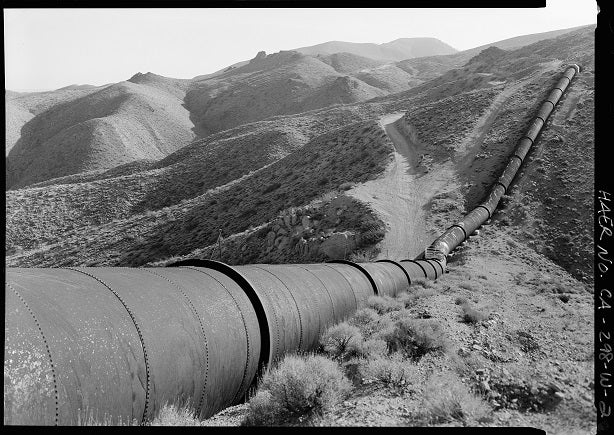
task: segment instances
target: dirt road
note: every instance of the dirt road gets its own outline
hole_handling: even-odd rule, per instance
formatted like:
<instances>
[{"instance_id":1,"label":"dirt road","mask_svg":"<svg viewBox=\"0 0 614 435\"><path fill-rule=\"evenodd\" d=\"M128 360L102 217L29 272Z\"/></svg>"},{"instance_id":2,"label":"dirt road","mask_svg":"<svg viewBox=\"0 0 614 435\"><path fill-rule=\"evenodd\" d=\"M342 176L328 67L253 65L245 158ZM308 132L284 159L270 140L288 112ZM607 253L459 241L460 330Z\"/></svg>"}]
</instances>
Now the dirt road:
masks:
<instances>
[{"instance_id":1,"label":"dirt road","mask_svg":"<svg viewBox=\"0 0 614 435\"><path fill-rule=\"evenodd\" d=\"M424 191L416 173L416 164L419 146L411 142L398 131L394 123L402 117L404 113L393 113L380 118L380 124L395 145L394 158L382 177L357 186L348 192L352 196L371 205L386 223L387 227L385 238L381 244L379 258L398 260L414 257L424 250L427 245L431 240L425 232L425 225L424 210L430 196L428 191Z\"/></svg>"}]
</instances>

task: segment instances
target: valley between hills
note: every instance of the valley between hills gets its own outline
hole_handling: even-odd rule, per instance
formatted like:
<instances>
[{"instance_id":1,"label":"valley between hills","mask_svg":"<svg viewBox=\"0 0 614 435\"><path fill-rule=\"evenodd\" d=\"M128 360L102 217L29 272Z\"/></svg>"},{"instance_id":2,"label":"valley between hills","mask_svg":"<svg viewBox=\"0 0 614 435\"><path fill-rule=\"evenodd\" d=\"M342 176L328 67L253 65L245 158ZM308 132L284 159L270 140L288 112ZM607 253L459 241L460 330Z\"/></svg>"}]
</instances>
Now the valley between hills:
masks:
<instances>
[{"instance_id":1,"label":"valley between hills","mask_svg":"<svg viewBox=\"0 0 614 435\"><path fill-rule=\"evenodd\" d=\"M582 68L553 112L496 213L478 233L456 250L448 263L448 273L435 282L422 282L397 299L375 299L343 327L359 343L386 339L372 330L384 330L403 317L434 321L445 345L417 360L364 353L363 360L322 346L321 353L351 375L352 389L330 409L304 419L268 422L274 424L333 426L533 426L556 434L594 433L592 334L594 119L594 29L593 25L536 35L528 35L461 52L434 38L404 39L381 45L334 42L270 54L259 52L253 59L188 80L138 73L123 82L99 86L73 86L41 93L6 92L6 263L7 267L162 266L187 258L217 259L232 265L262 263L308 263L342 259L357 261L416 259L433 240L477 205L496 181L537 110L569 63ZM203 422L167 408L153 424L242 425L252 414L250 402L230 408ZM443 384L473 407L456 413L437 409ZM399 376L397 381L383 379L369 357Z\"/></svg>"}]
</instances>

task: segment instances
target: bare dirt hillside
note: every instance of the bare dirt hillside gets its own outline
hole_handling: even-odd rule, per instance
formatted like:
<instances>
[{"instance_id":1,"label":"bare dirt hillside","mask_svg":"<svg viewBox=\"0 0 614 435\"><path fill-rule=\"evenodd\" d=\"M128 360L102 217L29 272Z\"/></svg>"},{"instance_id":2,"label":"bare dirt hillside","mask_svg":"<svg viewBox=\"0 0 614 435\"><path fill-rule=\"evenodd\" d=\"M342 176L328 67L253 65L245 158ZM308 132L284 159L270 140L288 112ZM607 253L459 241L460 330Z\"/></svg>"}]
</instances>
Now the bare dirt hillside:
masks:
<instances>
[{"instance_id":1,"label":"bare dirt hillside","mask_svg":"<svg viewBox=\"0 0 614 435\"><path fill-rule=\"evenodd\" d=\"M453 54L437 56L428 56L408 59L396 62L396 66L407 71L413 75L420 77L424 82L437 77L452 69L461 67L474 57L487 48L494 47L504 50L511 51L543 41L556 38L563 35L578 34L584 34L587 32L593 32L594 26L581 26L567 29L528 35L524 35L491 43L485 45L462 51ZM541 47L541 45L535 45L532 47ZM546 54L543 50L541 53Z\"/></svg>"},{"instance_id":2,"label":"bare dirt hillside","mask_svg":"<svg viewBox=\"0 0 614 435\"><path fill-rule=\"evenodd\" d=\"M262 52L247 64L211 78L195 81L186 97L186 104L190 110L199 135L203 136L231 128L244 123L263 119L271 116L297 113L338 104L352 103L387 94L389 91L371 85L345 72L340 72L326 62L316 57L304 55L295 51L283 51L278 53L267 55ZM366 66L372 65L372 61L365 62L360 59L354 59L354 63L362 63Z\"/></svg>"},{"instance_id":3,"label":"bare dirt hillside","mask_svg":"<svg viewBox=\"0 0 614 435\"><path fill-rule=\"evenodd\" d=\"M7 156L12 148L21 136L21 132L24 125L34 117L44 111L58 104L72 101L96 91L103 87L98 88L76 89L71 87L67 87L55 91L30 93L21 93L6 91L6 140L5 147Z\"/></svg>"},{"instance_id":4,"label":"bare dirt hillside","mask_svg":"<svg viewBox=\"0 0 614 435\"><path fill-rule=\"evenodd\" d=\"M106 169L144 158L159 159L191 142L194 136L188 110L184 109L182 99L162 87L133 83L129 81L110 86L72 101L60 103L40 113L23 126L20 137L7 156L6 188L13 189L47 179L97 169Z\"/></svg>"}]
</instances>

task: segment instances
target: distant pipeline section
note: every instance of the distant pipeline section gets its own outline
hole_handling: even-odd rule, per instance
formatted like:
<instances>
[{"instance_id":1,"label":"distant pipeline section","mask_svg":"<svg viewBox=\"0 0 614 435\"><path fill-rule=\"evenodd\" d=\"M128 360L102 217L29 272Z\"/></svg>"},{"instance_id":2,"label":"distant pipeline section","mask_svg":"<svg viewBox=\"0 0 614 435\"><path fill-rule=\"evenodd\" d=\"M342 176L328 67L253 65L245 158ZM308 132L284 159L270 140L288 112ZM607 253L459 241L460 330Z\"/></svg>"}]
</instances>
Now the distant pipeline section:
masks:
<instances>
[{"instance_id":1,"label":"distant pipeline section","mask_svg":"<svg viewBox=\"0 0 614 435\"><path fill-rule=\"evenodd\" d=\"M561 78L540 107L535 117L524 135L519 141L514 152L510 158L508 164L500 177L495 183L486 199L477 206L460 221L449 228L426 249L423 258L437 260L445 267L447 257L455 248L466 240L469 236L492 216L501 198L508 190L515 176L549 116L576 74L580 73L580 66L573 64L568 67Z\"/></svg>"},{"instance_id":2,"label":"distant pipeline section","mask_svg":"<svg viewBox=\"0 0 614 435\"><path fill-rule=\"evenodd\" d=\"M69 425L92 421L147 423L167 403L191 407L199 418L206 418L227 407L240 402L253 387L262 371L290 352L310 350L317 345L319 336L328 326L343 321L364 305L371 295L395 296L419 279L436 279L445 272L446 256L491 216L549 115L579 68L574 65L568 69L542 106L487 199L435 241L425 252L425 259L383 260L371 263L358 263L342 260L321 264L255 265L233 266L210 260L186 260L164 268L83 267L57 268L7 268L5 280L4 424Z\"/></svg>"}]
</instances>

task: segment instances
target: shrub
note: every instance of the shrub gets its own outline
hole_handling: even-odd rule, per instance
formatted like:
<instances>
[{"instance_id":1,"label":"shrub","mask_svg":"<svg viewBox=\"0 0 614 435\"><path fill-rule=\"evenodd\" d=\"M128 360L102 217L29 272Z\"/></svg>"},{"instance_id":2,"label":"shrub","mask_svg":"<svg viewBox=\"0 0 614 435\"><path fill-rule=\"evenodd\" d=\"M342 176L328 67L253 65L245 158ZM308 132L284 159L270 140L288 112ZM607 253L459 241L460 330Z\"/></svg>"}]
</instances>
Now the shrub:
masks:
<instances>
[{"instance_id":1,"label":"shrub","mask_svg":"<svg viewBox=\"0 0 614 435\"><path fill-rule=\"evenodd\" d=\"M416 298L414 295L406 292L403 292L396 297L397 301L401 303L406 308L410 307L415 302Z\"/></svg>"},{"instance_id":2,"label":"shrub","mask_svg":"<svg viewBox=\"0 0 614 435\"><path fill-rule=\"evenodd\" d=\"M384 337L386 341L390 352L402 351L408 356L414 359L419 359L427 353L445 351L448 345L440 324L436 321L428 319L411 319L405 318L396 322L394 327L391 332Z\"/></svg>"},{"instance_id":3,"label":"shrub","mask_svg":"<svg viewBox=\"0 0 614 435\"><path fill-rule=\"evenodd\" d=\"M527 332L523 331L517 331L516 333L518 341L520 345L523 352L527 353L539 350L539 344L531 334Z\"/></svg>"},{"instance_id":4,"label":"shrub","mask_svg":"<svg viewBox=\"0 0 614 435\"><path fill-rule=\"evenodd\" d=\"M477 310L471 307L469 303L467 302L461 305L463 311L462 316L463 322L468 323L476 323L484 320L488 318L488 315Z\"/></svg>"},{"instance_id":5,"label":"shrub","mask_svg":"<svg viewBox=\"0 0 614 435\"><path fill-rule=\"evenodd\" d=\"M152 426L200 426L200 421L195 416L194 410L189 407L180 407L173 405L164 405L151 423Z\"/></svg>"},{"instance_id":6,"label":"shrub","mask_svg":"<svg viewBox=\"0 0 614 435\"><path fill-rule=\"evenodd\" d=\"M398 311L404 308L403 303L392 298L388 296L370 296L367 301L367 307L372 308L380 314L384 314L388 312L394 311Z\"/></svg>"},{"instance_id":7,"label":"shrub","mask_svg":"<svg viewBox=\"0 0 614 435\"><path fill-rule=\"evenodd\" d=\"M390 356L381 356L367 360L359 365L359 371L364 383L376 381L392 387L401 388L405 387L414 383L417 377L417 371L416 367L412 365L398 354L394 354Z\"/></svg>"},{"instance_id":8,"label":"shrub","mask_svg":"<svg viewBox=\"0 0 614 435\"><path fill-rule=\"evenodd\" d=\"M347 356L351 358L370 358L388 354L387 353L387 345L385 341L381 339L370 339L362 341L353 341L348 345L347 352Z\"/></svg>"},{"instance_id":9,"label":"shrub","mask_svg":"<svg viewBox=\"0 0 614 435\"><path fill-rule=\"evenodd\" d=\"M358 327L351 325L347 322L343 322L327 329L322 335L319 342L321 350L335 359L341 359L345 357L349 347L351 346L355 349L358 344L362 341L362 336Z\"/></svg>"},{"instance_id":10,"label":"shrub","mask_svg":"<svg viewBox=\"0 0 614 435\"><path fill-rule=\"evenodd\" d=\"M370 336L375 330L378 325L380 318L377 312L373 309L368 307L364 307L355 312L355 314L349 319L348 323L357 327L358 327L361 333L365 337Z\"/></svg>"},{"instance_id":11,"label":"shrub","mask_svg":"<svg viewBox=\"0 0 614 435\"><path fill-rule=\"evenodd\" d=\"M426 289L427 288L432 288L433 286L431 282L427 280L423 279L417 279L412 281L412 285L419 286Z\"/></svg>"},{"instance_id":12,"label":"shrub","mask_svg":"<svg viewBox=\"0 0 614 435\"><path fill-rule=\"evenodd\" d=\"M459 285L460 288L472 291L476 291L477 290L475 286L471 283L465 282L461 283Z\"/></svg>"},{"instance_id":13,"label":"shrub","mask_svg":"<svg viewBox=\"0 0 614 435\"><path fill-rule=\"evenodd\" d=\"M265 187L262 192L264 194L271 192L281 187L282 186L281 183L278 182L274 182Z\"/></svg>"},{"instance_id":14,"label":"shrub","mask_svg":"<svg viewBox=\"0 0 614 435\"><path fill-rule=\"evenodd\" d=\"M249 402L247 415L242 425L275 425L292 424L309 420L329 410L345 397L352 386L336 363L322 356L312 355L304 357L290 355L285 357L277 367L265 374L255 397Z\"/></svg>"},{"instance_id":15,"label":"shrub","mask_svg":"<svg viewBox=\"0 0 614 435\"><path fill-rule=\"evenodd\" d=\"M424 398L426 414L431 423L443 423L455 420L465 423L480 422L486 422L491 420L491 411L487 404L479 397L471 393L467 387L455 376L451 374L446 374L443 376L433 376L427 385Z\"/></svg>"},{"instance_id":16,"label":"shrub","mask_svg":"<svg viewBox=\"0 0 614 435\"><path fill-rule=\"evenodd\" d=\"M460 296L455 299L455 304L458 305L463 305L468 304L468 300L464 297Z\"/></svg>"},{"instance_id":17,"label":"shrub","mask_svg":"<svg viewBox=\"0 0 614 435\"><path fill-rule=\"evenodd\" d=\"M427 288L420 287L416 288L411 288L411 291L406 293L402 293L395 299L399 302L406 308L409 308L415 304L418 299L429 297L434 295L438 292L433 288Z\"/></svg>"}]
</instances>

